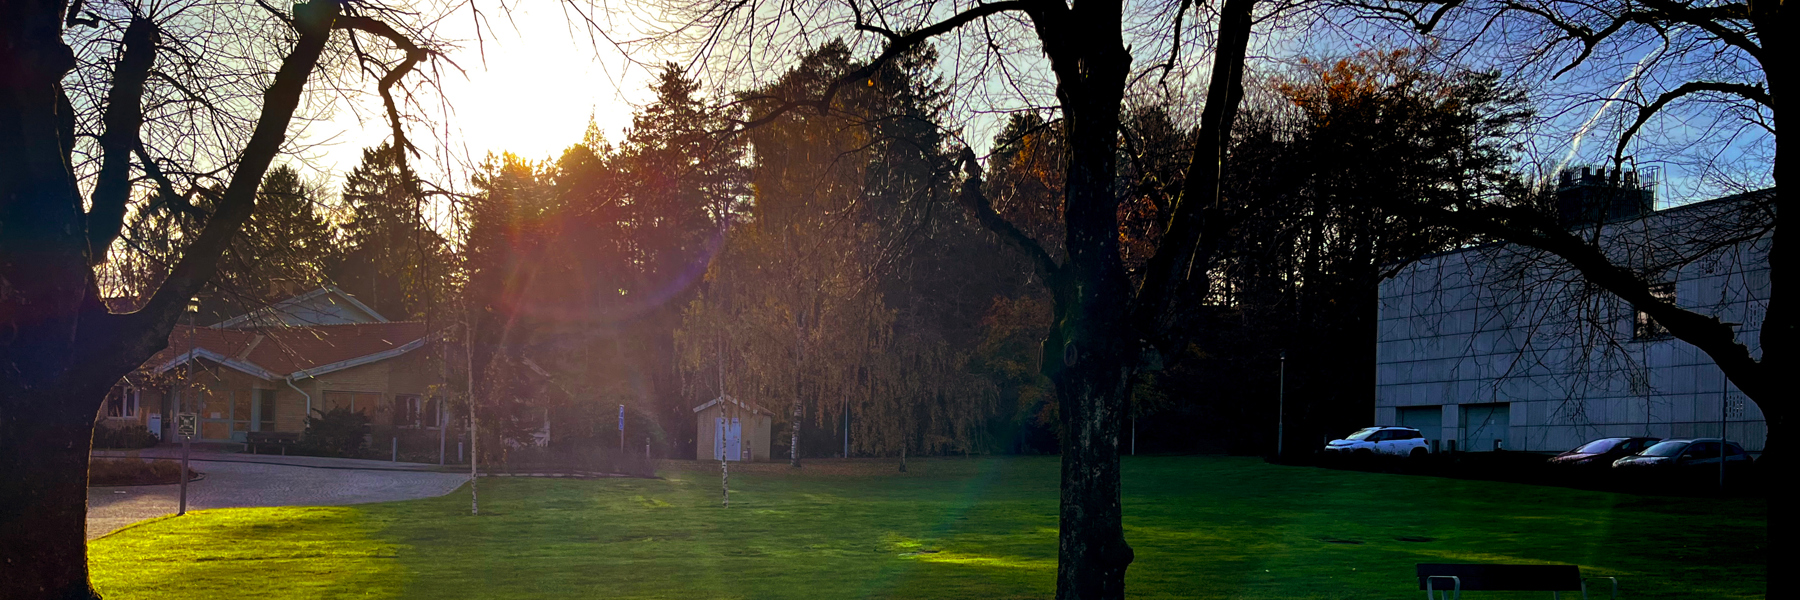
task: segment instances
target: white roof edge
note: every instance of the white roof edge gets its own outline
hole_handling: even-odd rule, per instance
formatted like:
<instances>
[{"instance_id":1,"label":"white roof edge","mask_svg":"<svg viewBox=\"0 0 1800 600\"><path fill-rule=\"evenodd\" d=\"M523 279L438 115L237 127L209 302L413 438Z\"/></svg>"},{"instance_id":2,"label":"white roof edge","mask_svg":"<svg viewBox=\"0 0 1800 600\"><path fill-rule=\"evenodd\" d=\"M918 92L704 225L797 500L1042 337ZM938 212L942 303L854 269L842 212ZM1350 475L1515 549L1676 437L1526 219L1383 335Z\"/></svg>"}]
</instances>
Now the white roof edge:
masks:
<instances>
[{"instance_id":1,"label":"white roof edge","mask_svg":"<svg viewBox=\"0 0 1800 600\"><path fill-rule=\"evenodd\" d=\"M421 347L431 336L425 336L402 345L390 349L321 366L297 371L285 377L288 379L303 379L315 377L329 373L396 357Z\"/></svg>"},{"instance_id":2,"label":"white roof edge","mask_svg":"<svg viewBox=\"0 0 1800 600\"><path fill-rule=\"evenodd\" d=\"M188 362L196 358L204 358L245 373L266 380L279 379L278 375L251 363L230 358L216 352L202 348L196 348L180 355L155 368L153 372L160 374L169 370L180 364Z\"/></svg>"},{"instance_id":3,"label":"white roof edge","mask_svg":"<svg viewBox=\"0 0 1800 600\"><path fill-rule=\"evenodd\" d=\"M751 410L754 414L767 411L757 406L753 406L745 403L729 395L722 395L718 397L691 409L693 413L698 413L723 401L728 401L743 408Z\"/></svg>"}]
</instances>

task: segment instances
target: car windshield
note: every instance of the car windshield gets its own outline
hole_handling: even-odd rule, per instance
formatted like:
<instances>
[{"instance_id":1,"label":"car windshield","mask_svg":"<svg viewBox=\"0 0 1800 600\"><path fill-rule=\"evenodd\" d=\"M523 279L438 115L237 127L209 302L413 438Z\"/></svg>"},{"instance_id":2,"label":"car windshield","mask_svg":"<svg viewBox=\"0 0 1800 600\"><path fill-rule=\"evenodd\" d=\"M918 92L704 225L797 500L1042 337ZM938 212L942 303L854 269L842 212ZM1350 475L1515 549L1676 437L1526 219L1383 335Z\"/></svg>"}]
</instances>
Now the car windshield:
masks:
<instances>
[{"instance_id":1,"label":"car windshield","mask_svg":"<svg viewBox=\"0 0 1800 600\"><path fill-rule=\"evenodd\" d=\"M1640 454L1646 456L1668 457L1677 455L1690 443L1687 441L1666 441L1654 445L1641 452Z\"/></svg>"},{"instance_id":2,"label":"car windshield","mask_svg":"<svg viewBox=\"0 0 1800 600\"><path fill-rule=\"evenodd\" d=\"M1582 454L1595 454L1607 452L1611 450L1623 440L1615 439L1602 439L1590 442L1574 450L1575 453Z\"/></svg>"},{"instance_id":3,"label":"car windshield","mask_svg":"<svg viewBox=\"0 0 1800 600\"><path fill-rule=\"evenodd\" d=\"M1378 431L1380 430L1376 428L1368 428L1366 429L1360 430L1346 437L1345 439L1355 441L1364 441Z\"/></svg>"}]
</instances>

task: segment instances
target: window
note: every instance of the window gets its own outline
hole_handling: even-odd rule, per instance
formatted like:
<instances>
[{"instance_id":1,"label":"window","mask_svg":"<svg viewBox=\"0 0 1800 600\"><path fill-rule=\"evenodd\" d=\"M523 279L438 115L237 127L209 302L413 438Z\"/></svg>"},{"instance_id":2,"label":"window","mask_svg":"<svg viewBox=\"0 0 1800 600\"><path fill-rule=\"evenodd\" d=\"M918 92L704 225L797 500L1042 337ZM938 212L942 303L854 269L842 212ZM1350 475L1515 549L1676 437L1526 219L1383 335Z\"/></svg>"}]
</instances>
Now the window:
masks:
<instances>
[{"instance_id":1,"label":"window","mask_svg":"<svg viewBox=\"0 0 1800 600\"><path fill-rule=\"evenodd\" d=\"M407 428L418 428L431 422L426 420L424 401L422 397L418 395L405 394L407 395L396 395L395 400L400 412L395 422L395 426Z\"/></svg>"},{"instance_id":2,"label":"window","mask_svg":"<svg viewBox=\"0 0 1800 600\"><path fill-rule=\"evenodd\" d=\"M136 389L122 386L115 386L108 393L105 404L105 413L108 418L133 418L137 417L140 401L140 391Z\"/></svg>"},{"instance_id":3,"label":"window","mask_svg":"<svg viewBox=\"0 0 1800 600\"><path fill-rule=\"evenodd\" d=\"M1706 441L1708 442L1698 442L1691 444L1682 458L1690 460L1697 460L1718 459L1720 450L1718 442Z\"/></svg>"},{"instance_id":4,"label":"window","mask_svg":"<svg viewBox=\"0 0 1800 600\"><path fill-rule=\"evenodd\" d=\"M386 403L382 401L382 394L370 392L325 391L324 396L324 411L328 412L333 409L342 408L361 413L372 418L387 408Z\"/></svg>"},{"instance_id":5,"label":"window","mask_svg":"<svg viewBox=\"0 0 1800 600\"><path fill-rule=\"evenodd\" d=\"M1635 311L1633 339L1638 340L1648 340L1661 339L1669 337L1668 331L1645 312L1640 309ZM1655 298L1674 304L1676 300L1674 282L1651 285L1650 291Z\"/></svg>"},{"instance_id":6,"label":"window","mask_svg":"<svg viewBox=\"0 0 1800 600\"><path fill-rule=\"evenodd\" d=\"M1602 439L1590 442L1576 449L1574 452L1582 454L1597 454L1604 453L1613 449L1615 445L1619 444L1620 440L1614 439ZM1629 449L1629 446L1623 449Z\"/></svg>"},{"instance_id":7,"label":"window","mask_svg":"<svg viewBox=\"0 0 1800 600\"><path fill-rule=\"evenodd\" d=\"M441 415L442 405L442 399L434 397L427 401L423 419L426 428L435 429L441 426L443 420Z\"/></svg>"},{"instance_id":8,"label":"window","mask_svg":"<svg viewBox=\"0 0 1800 600\"><path fill-rule=\"evenodd\" d=\"M269 389L259 389L255 391L258 405L257 409L258 419L258 431L270 432L276 430L276 400L277 390Z\"/></svg>"}]
</instances>

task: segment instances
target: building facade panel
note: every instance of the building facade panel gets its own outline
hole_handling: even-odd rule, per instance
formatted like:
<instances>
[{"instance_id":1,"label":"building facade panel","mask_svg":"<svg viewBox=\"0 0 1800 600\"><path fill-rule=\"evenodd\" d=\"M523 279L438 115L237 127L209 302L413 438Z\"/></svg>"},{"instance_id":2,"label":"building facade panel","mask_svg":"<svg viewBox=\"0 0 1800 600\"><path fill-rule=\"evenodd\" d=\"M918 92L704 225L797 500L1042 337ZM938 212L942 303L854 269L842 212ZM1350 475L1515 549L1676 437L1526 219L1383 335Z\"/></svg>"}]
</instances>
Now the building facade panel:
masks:
<instances>
[{"instance_id":1,"label":"building facade panel","mask_svg":"<svg viewBox=\"0 0 1800 600\"><path fill-rule=\"evenodd\" d=\"M1489 450L1497 438L1506 449L1558 452L1591 438L1616 435L1719 436L1722 397L1727 383L1708 355L1657 330L1628 304L1587 284L1580 274L1530 250L1507 245L1490 245L1424 258L1382 284L1377 345L1376 424L1394 424L1435 408L1442 417L1435 440L1457 440L1460 450ZM1759 356L1756 343L1768 296L1767 238L1738 242L1698 257L1682 255L1682 244L1701 244L1700 227L1742 212L1738 207L1757 198L1745 196L1692 205L1601 226L1601 239L1620 241L1606 252L1662 275L1678 305L1740 324L1737 338ZM1760 451L1767 429L1753 402L1738 402L1725 411L1725 433L1752 451Z\"/></svg>"}]
</instances>

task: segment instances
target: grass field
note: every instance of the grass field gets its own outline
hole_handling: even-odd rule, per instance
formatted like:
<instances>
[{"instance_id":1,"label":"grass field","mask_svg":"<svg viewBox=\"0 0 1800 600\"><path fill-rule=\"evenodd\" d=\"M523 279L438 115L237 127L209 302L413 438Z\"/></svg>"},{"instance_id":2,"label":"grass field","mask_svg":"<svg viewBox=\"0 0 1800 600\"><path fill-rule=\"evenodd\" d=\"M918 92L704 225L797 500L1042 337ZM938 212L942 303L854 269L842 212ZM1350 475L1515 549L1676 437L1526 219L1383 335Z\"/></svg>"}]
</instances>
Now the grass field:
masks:
<instances>
[{"instance_id":1,"label":"grass field","mask_svg":"<svg viewBox=\"0 0 1800 600\"><path fill-rule=\"evenodd\" d=\"M731 508L721 509L717 469L702 463L665 463L660 480L483 479L481 516L470 517L468 490L428 500L347 507L207 510L139 525L90 543L93 580L106 598L974 598L1050 598L1055 584L1057 460L1045 457L914 460L904 475L885 463L816 461L796 474L783 465L734 466ZM1255 459L1212 457L1129 457L1125 464L1126 535L1137 556L1128 573L1129 595L1144 598L1417 598L1411 566L1419 562L1570 563L1582 566L1584 574L1618 576L1626 598L1761 598L1765 576L1765 500L1645 497L1511 484L1267 465ZM1541 598L1548 595L1488 593L1481 598Z\"/></svg>"}]
</instances>

